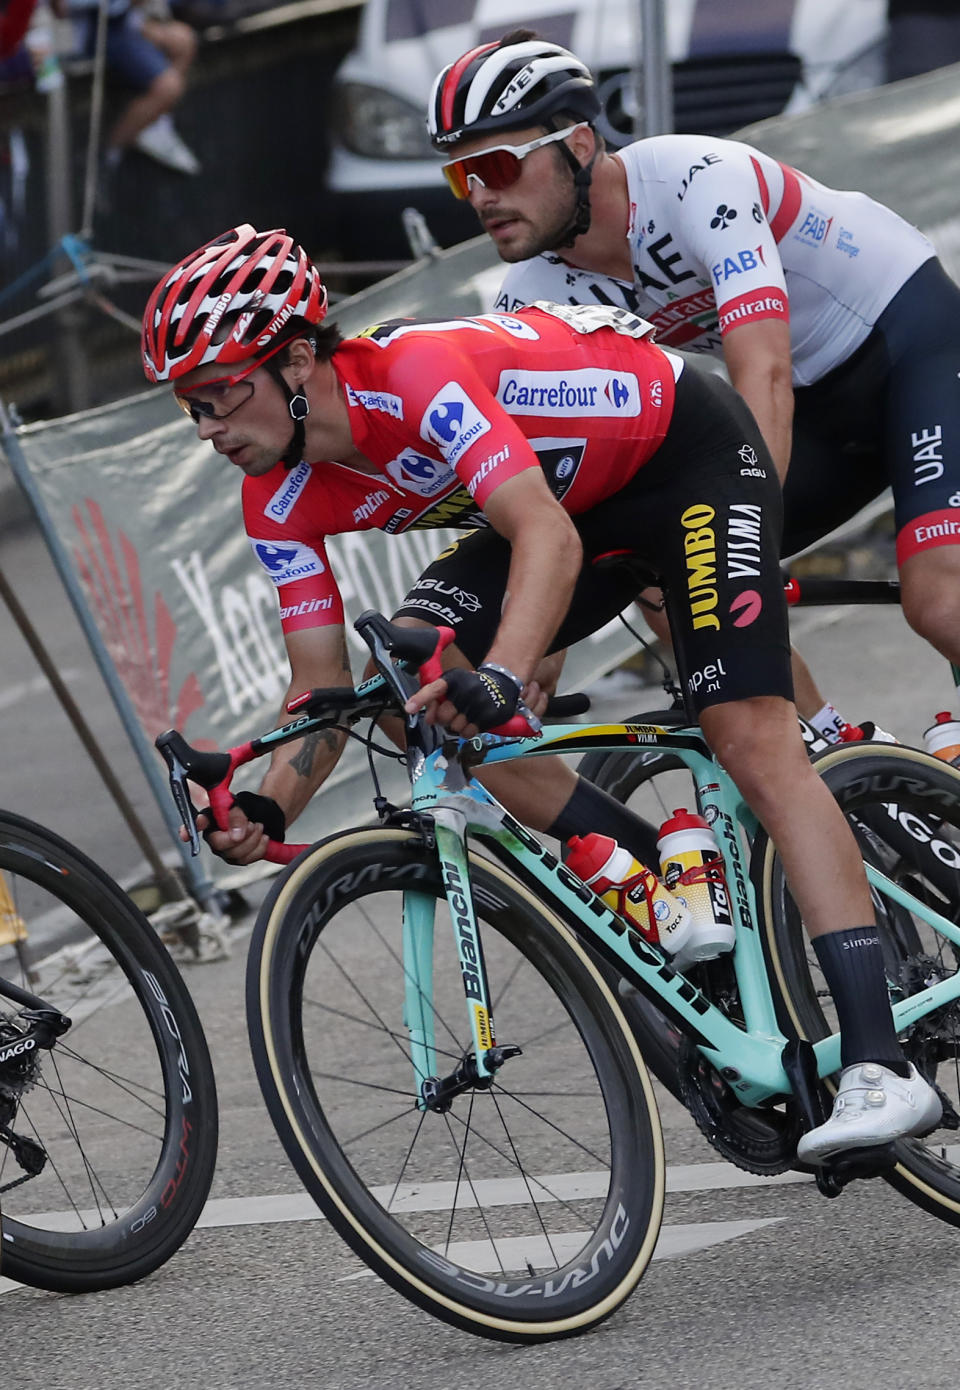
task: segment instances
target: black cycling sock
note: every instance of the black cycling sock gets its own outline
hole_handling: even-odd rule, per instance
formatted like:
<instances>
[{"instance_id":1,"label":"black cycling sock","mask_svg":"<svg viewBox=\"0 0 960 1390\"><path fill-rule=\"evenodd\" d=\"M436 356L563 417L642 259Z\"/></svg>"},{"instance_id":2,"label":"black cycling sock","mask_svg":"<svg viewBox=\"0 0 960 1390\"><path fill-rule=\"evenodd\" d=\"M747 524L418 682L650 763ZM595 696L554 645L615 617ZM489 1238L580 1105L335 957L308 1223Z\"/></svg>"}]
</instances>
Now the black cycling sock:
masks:
<instances>
[{"instance_id":1,"label":"black cycling sock","mask_svg":"<svg viewBox=\"0 0 960 1390\"><path fill-rule=\"evenodd\" d=\"M876 927L872 924L821 935L814 939L813 946L836 1007L841 1035L841 1065L845 1067L864 1061L876 1062L905 1077L909 1076L909 1069L894 1028L880 942Z\"/></svg>"},{"instance_id":2,"label":"black cycling sock","mask_svg":"<svg viewBox=\"0 0 960 1390\"><path fill-rule=\"evenodd\" d=\"M576 789L547 832L564 842L575 835L585 835L592 832L610 836L648 867L658 870L656 839L658 829L634 815L607 793L582 777L578 777Z\"/></svg>"}]
</instances>

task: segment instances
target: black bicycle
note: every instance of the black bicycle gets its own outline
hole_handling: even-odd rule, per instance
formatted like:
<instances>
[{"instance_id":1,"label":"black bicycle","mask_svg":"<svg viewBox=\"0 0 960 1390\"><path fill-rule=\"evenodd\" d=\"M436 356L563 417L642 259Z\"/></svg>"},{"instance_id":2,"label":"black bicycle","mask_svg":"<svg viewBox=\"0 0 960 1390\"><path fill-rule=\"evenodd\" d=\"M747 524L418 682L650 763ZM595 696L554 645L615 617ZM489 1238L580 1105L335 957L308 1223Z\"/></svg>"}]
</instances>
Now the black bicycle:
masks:
<instances>
[{"instance_id":1,"label":"black bicycle","mask_svg":"<svg viewBox=\"0 0 960 1390\"><path fill-rule=\"evenodd\" d=\"M211 1186L217 1150L218 1122L214 1075L199 1018L182 978L150 924L120 887L90 859L49 831L19 816L0 810L0 941L9 944L13 969L0 954L0 1274L33 1287L62 1292L94 1291L131 1283L152 1272L172 1256L196 1224Z\"/></svg>"}]
</instances>

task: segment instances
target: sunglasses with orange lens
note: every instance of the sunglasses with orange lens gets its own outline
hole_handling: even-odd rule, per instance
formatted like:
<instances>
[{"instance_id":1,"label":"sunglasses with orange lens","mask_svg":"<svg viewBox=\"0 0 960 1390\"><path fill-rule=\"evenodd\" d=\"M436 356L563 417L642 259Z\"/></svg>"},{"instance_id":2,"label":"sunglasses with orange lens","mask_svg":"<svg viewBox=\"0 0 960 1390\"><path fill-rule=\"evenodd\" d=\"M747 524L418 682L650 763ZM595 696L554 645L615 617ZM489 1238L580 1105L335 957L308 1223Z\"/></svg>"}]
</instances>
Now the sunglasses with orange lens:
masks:
<instances>
[{"instance_id":1,"label":"sunglasses with orange lens","mask_svg":"<svg viewBox=\"0 0 960 1390\"><path fill-rule=\"evenodd\" d=\"M505 145L495 146L444 164L442 170L455 197L461 200L468 198L471 190L471 181L482 187L498 191L508 188L518 181L522 172L522 160L533 151L544 146L565 139L579 126L575 125L519 145Z\"/></svg>"}]
</instances>

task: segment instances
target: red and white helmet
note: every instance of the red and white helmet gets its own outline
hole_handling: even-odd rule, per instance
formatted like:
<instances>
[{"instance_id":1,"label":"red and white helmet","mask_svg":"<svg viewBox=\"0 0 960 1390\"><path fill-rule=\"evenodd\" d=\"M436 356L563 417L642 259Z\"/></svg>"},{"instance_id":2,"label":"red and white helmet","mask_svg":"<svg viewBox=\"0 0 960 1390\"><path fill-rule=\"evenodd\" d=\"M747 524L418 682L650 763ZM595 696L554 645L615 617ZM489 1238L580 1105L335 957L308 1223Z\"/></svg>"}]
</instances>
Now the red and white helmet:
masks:
<instances>
[{"instance_id":1,"label":"red and white helmet","mask_svg":"<svg viewBox=\"0 0 960 1390\"><path fill-rule=\"evenodd\" d=\"M514 43L493 42L471 49L441 71L433 85L428 104L427 126L432 143L441 149L477 135L548 123L556 113L571 114L593 124L601 108L590 69L566 49L538 38Z\"/></svg>"},{"instance_id":2,"label":"red and white helmet","mask_svg":"<svg viewBox=\"0 0 960 1390\"><path fill-rule=\"evenodd\" d=\"M153 382L173 380L209 362L226 367L251 358L272 355L291 334L282 330L293 318L319 324L327 312L327 294L317 271L301 247L282 228L260 233L247 223L233 228L189 255L164 275L151 294L143 317L142 346L145 375Z\"/></svg>"}]
</instances>

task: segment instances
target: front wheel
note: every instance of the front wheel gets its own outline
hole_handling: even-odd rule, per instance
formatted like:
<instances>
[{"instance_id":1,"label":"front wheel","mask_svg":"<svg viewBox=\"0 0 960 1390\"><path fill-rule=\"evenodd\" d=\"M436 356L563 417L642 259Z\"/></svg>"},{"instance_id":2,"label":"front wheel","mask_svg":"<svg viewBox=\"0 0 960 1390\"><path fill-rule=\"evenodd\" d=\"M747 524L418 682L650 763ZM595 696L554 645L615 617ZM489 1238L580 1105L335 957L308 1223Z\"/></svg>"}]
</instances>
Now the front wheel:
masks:
<instances>
[{"instance_id":1,"label":"front wheel","mask_svg":"<svg viewBox=\"0 0 960 1390\"><path fill-rule=\"evenodd\" d=\"M284 1147L309 1192L360 1258L403 1295L442 1320L476 1334L507 1341L542 1341L581 1333L610 1315L632 1291L653 1254L662 1214L665 1174L659 1118L640 1054L613 992L561 920L499 865L471 855L471 877L499 1046L521 1048L495 1074L493 1085L468 1085L444 1112L424 1108L411 1050L412 1030L432 1032L435 1072L449 1075L471 1055L471 1037L455 933L434 853L408 832L378 829L350 832L309 849L275 884L260 913L249 955L247 1002L251 1044L262 1091ZM409 917L416 908L418 950L404 952L404 899ZM415 956L417 976L412 990L409 961Z\"/></svg>"},{"instance_id":2,"label":"front wheel","mask_svg":"<svg viewBox=\"0 0 960 1390\"><path fill-rule=\"evenodd\" d=\"M842 807L867 862L913 896L918 906L907 907L876 886L872 893L892 1004L909 997L954 974L960 966L960 947L935 931L923 917L925 906L960 926L960 772L925 754L895 745L850 746L827 752L815 761L817 769ZM782 864L773 844L760 832L754 858L768 957L782 996L785 1030L816 1042L837 1028L833 1001L785 881ZM951 1224L960 1225L960 1146L948 1123L929 1136L896 1143L897 1165L887 1180L911 1201ZM960 1113L960 1000L925 1015L900 1033L905 1053L927 1079L937 1085L955 1113Z\"/></svg>"}]
</instances>

